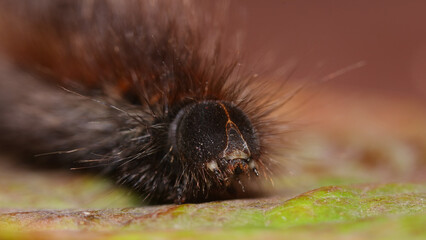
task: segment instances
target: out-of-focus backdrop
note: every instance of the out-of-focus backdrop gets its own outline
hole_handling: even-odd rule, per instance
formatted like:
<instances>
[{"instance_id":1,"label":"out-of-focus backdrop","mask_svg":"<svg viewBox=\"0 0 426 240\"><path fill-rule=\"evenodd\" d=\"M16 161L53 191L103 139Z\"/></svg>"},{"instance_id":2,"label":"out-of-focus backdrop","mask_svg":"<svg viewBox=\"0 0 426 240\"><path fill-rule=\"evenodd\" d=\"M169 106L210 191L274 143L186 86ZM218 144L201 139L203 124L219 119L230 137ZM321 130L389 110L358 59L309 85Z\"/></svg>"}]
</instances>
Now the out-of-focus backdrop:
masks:
<instances>
[{"instance_id":1,"label":"out-of-focus backdrop","mask_svg":"<svg viewBox=\"0 0 426 240\"><path fill-rule=\"evenodd\" d=\"M319 70L324 74L332 72L361 60L366 61L366 66L343 76L330 83L333 87L345 88L358 93L372 92L376 94L384 93L397 97L409 97L426 102L426 1L418 0L320 0L271 0L267 1L247 0L233 1L236 19L245 18L244 32L247 37L244 42L248 49L273 50L273 54L279 63L293 59L298 62L298 68L295 77L313 73L317 74ZM242 5L244 10L239 10Z\"/></svg>"}]
</instances>

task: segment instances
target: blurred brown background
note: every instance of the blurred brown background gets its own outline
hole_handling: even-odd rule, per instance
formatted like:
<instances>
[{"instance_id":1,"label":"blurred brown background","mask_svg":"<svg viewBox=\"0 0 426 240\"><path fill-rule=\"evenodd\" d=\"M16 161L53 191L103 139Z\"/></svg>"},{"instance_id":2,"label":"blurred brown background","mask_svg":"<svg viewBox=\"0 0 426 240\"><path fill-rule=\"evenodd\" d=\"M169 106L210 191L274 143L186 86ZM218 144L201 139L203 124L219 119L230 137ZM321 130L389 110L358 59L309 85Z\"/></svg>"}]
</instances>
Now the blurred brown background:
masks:
<instances>
[{"instance_id":1,"label":"blurred brown background","mask_svg":"<svg viewBox=\"0 0 426 240\"><path fill-rule=\"evenodd\" d=\"M413 98L422 101L426 101L426 1L422 0L289 0L270 0L266 1L252 0L238 0L232 2L232 9L235 13L236 19L245 19L245 24L236 23L245 33L244 48L253 51L270 51L279 64L289 61L297 61L297 71L293 77L322 76L348 66L362 60L366 62L366 66L339 77L328 84L334 88L345 88L355 93L381 93L395 97Z\"/></svg>"}]
</instances>

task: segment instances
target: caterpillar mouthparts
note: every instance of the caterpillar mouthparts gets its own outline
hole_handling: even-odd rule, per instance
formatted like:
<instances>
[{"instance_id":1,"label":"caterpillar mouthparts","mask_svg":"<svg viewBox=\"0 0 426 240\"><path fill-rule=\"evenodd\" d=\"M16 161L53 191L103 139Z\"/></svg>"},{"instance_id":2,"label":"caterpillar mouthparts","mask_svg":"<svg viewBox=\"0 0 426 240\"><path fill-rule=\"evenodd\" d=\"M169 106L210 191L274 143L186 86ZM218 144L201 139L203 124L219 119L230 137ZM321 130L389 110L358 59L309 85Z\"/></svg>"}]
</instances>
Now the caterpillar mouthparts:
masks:
<instances>
[{"instance_id":1,"label":"caterpillar mouthparts","mask_svg":"<svg viewBox=\"0 0 426 240\"><path fill-rule=\"evenodd\" d=\"M255 196L263 190L254 188L276 171L277 165L271 158L275 151L274 147L286 131L281 131L282 124L272 117L273 113L290 98L278 99L267 85L260 84L261 78L255 75L241 73L235 56L225 56L221 45L217 33L211 34L216 18L210 17L196 1L180 2L168 0L156 1L103 1L99 0L17 1L4 0L0 4L0 45L4 62L0 62L0 143L8 150L26 154L22 158L35 164L41 162L47 167L84 168L110 176L118 183L129 187L140 194L150 203L185 203Z\"/></svg>"},{"instance_id":2,"label":"caterpillar mouthparts","mask_svg":"<svg viewBox=\"0 0 426 240\"><path fill-rule=\"evenodd\" d=\"M172 151L180 161L193 161L205 165L218 176L227 175L238 175L242 173L247 174L249 168L256 173L255 162L259 154L259 143L255 132L248 117L241 110L229 103L222 101L203 101L186 106L178 112L169 129L169 138L172 144ZM225 179L229 177L222 177Z\"/></svg>"},{"instance_id":3,"label":"caterpillar mouthparts","mask_svg":"<svg viewBox=\"0 0 426 240\"><path fill-rule=\"evenodd\" d=\"M258 176L259 174L256 168L256 162L259 155L259 143L255 132L248 118L241 110L229 103L222 101L202 101L204 102L195 103L181 109L170 126L169 137L172 143L170 161L193 162L202 169L206 169L210 171L216 181L218 185L229 185L232 180L238 179L240 175L250 175L249 169Z\"/></svg>"}]
</instances>

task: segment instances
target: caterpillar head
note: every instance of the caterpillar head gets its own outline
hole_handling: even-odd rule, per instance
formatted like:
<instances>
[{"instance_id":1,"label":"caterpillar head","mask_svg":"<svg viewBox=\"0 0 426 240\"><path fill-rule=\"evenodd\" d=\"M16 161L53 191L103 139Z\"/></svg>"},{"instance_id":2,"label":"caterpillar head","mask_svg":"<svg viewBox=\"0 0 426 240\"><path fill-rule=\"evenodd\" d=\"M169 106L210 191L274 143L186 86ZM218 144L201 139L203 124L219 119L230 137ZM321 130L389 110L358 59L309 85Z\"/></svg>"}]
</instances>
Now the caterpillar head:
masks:
<instances>
[{"instance_id":1,"label":"caterpillar head","mask_svg":"<svg viewBox=\"0 0 426 240\"><path fill-rule=\"evenodd\" d=\"M169 131L169 139L172 144L175 153L180 157L181 161L203 167L217 176L224 180L236 178L240 175L249 175L252 171L256 176L260 174L257 169L257 163L260 153L260 144L255 130L250 120L243 111L236 106L229 102L208 100L191 104L181 109L176 116L171 125Z\"/></svg>"}]
</instances>

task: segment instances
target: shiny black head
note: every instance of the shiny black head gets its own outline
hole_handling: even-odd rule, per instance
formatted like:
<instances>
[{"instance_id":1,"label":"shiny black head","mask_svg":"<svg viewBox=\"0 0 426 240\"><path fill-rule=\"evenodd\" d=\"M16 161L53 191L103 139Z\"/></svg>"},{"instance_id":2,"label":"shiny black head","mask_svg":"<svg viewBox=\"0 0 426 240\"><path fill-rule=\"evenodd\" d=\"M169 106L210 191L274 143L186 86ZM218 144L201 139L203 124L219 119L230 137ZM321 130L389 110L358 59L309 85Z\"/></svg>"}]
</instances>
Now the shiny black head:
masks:
<instances>
[{"instance_id":1,"label":"shiny black head","mask_svg":"<svg viewBox=\"0 0 426 240\"><path fill-rule=\"evenodd\" d=\"M211 171L217 174L234 175L247 174L251 171L258 175L256 164L260 154L260 148L258 138L251 122L245 113L236 106L228 102L222 101L204 101L197 103L193 103L181 109L171 124L169 131L169 139L172 144L174 152L180 157L181 161L199 164L206 167Z\"/></svg>"}]
</instances>

